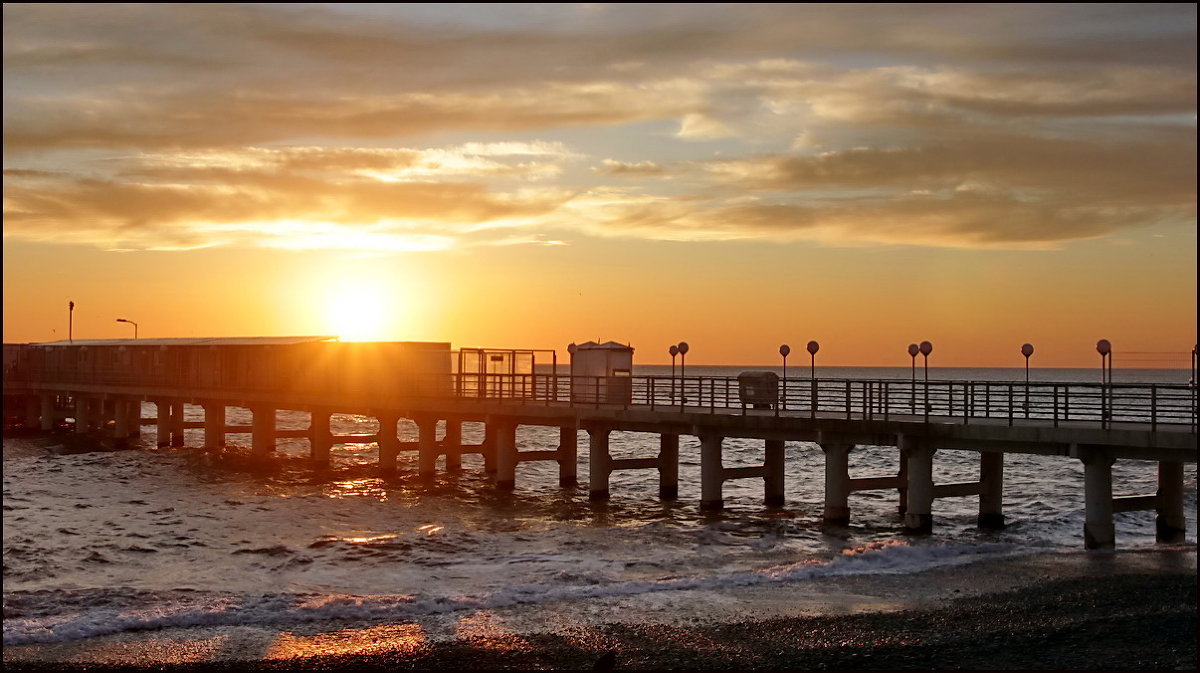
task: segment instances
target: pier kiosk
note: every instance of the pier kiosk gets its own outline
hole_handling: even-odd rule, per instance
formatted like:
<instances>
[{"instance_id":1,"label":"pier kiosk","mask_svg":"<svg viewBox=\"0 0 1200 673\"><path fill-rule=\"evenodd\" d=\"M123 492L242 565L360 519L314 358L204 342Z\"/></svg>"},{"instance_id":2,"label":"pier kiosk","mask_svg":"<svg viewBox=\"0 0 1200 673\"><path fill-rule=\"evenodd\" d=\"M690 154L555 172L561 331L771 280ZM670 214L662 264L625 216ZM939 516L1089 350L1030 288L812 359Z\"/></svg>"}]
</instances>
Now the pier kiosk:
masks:
<instances>
[{"instance_id":1,"label":"pier kiosk","mask_svg":"<svg viewBox=\"0 0 1200 673\"><path fill-rule=\"evenodd\" d=\"M571 398L573 402L629 405L632 400L632 361L634 348L615 342L598 343L590 341L580 344L571 344L568 348L571 358Z\"/></svg>"}]
</instances>

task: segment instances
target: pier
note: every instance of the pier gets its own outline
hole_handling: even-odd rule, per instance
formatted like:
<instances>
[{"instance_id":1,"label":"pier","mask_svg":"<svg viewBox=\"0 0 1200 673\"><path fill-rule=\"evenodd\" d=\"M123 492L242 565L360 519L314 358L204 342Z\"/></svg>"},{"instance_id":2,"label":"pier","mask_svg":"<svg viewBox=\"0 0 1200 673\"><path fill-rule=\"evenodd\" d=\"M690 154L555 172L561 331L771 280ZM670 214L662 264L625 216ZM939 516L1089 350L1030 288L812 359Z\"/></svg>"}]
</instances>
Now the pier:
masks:
<instances>
[{"instance_id":1,"label":"pier","mask_svg":"<svg viewBox=\"0 0 1200 673\"><path fill-rule=\"evenodd\" d=\"M307 437L314 466L328 465L332 445L343 442L378 442L380 470L395 471L400 452L417 452L419 475L462 469L462 454L480 453L498 489L516 489L516 466L523 461L555 461L561 486L576 485L580 432L586 435L588 494L594 500L628 496L609 491L614 470L658 470L660 498L678 498L679 439L683 434L700 439L701 508L721 510L726 480L761 479L765 505L782 506L787 496L785 442L813 442L825 453L823 521L842 526L851 519L853 493L870 490L894 491L906 531L931 532L938 498L979 497L978 525L990 529L1004 526L1004 457L1011 452L1057 456L1083 463L1086 512L1083 543L1091 550L1115 546L1114 513L1155 510L1157 540L1176 543L1184 538L1183 465L1197 461L1197 397L1194 385L994 382L804 378L771 382L769 377L632 376L632 348L615 344L571 345L571 373L562 374L553 351L450 349L449 343L343 343L324 336L291 338L98 340L4 345L4 421L47 431L70 419L75 433L103 432L118 444L137 437L144 422L154 424L158 446L183 446L183 429L202 426L205 448L221 449L228 433L250 433L252 454L266 458L280 437ZM1114 495L1112 464L1119 459L1158 462L1157 493ZM941 448L978 452L979 479L961 483L934 483L932 467ZM851 478L856 446L895 446L897 467L893 473ZM613 458L608 439L615 430L658 435L657 454L633 458ZM721 448L728 437L761 440L762 464L750 467L725 467ZM333 435L329 421L336 412L378 418L378 434ZM521 426L558 427L560 442L555 450L518 450ZM278 409L306 412L311 420L306 430L278 430L275 419ZM487 430L481 445L463 445L462 422L482 422ZM419 429L417 442L400 442L396 429L400 418L411 419ZM227 424L227 407L249 408L253 421L248 427ZM184 422L184 404L202 407L204 422ZM153 402L157 415L143 420L141 403Z\"/></svg>"}]
</instances>

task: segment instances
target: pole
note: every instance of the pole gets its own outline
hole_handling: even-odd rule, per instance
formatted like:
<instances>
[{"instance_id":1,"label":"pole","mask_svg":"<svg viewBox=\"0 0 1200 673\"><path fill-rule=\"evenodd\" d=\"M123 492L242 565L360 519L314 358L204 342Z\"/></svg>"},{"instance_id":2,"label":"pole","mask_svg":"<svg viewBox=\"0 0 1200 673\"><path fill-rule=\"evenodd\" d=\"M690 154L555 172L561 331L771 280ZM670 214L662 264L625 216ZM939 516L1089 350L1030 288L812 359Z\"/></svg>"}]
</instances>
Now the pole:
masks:
<instances>
[{"instance_id":1,"label":"pole","mask_svg":"<svg viewBox=\"0 0 1200 673\"><path fill-rule=\"evenodd\" d=\"M913 353L911 358L912 362L912 366L910 387L910 391L911 413L915 414L915 353Z\"/></svg>"},{"instance_id":2,"label":"pole","mask_svg":"<svg viewBox=\"0 0 1200 673\"><path fill-rule=\"evenodd\" d=\"M69 342L73 342L73 311L75 304L73 301L69 301Z\"/></svg>"}]
</instances>

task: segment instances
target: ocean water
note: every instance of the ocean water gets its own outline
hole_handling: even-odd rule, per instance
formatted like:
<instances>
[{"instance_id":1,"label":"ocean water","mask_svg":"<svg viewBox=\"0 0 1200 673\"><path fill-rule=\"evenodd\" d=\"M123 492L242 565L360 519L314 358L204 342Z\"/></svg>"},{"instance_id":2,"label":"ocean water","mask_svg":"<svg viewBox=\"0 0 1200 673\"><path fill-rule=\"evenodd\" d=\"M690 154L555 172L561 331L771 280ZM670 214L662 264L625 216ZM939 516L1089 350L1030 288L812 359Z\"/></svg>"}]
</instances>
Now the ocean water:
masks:
<instances>
[{"instance_id":1,"label":"ocean water","mask_svg":"<svg viewBox=\"0 0 1200 673\"><path fill-rule=\"evenodd\" d=\"M521 463L514 494L495 492L478 456L464 456L461 474L444 474L429 485L416 479L416 453L403 453L397 475L379 476L374 443L335 445L331 470L316 472L307 465L307 440L280 438L275 463L267 470L251 470L243 459L250 436L230 434L227 454L218 458L200 451L202 430L187 430L185 448L154 449L152 428L131 451L65 452L62 435L4 437L3 534L5 645L64 642L152 629L324 623L331 620L391 624L475 614L483 610L618 597L664 601L682 593L738 587L786 586L796 592L817 577L906 573L1029 552L1076 553L1083 547L1083 473L1079 460L1010 454L1005 461L1005 530L976 529L977 497L935 500L933 535L918 538L903 534L894 490L852 494L852 524L842 529L821 526L824 455L814 443L787 442L786 506L764 508L761 480L727 481L723 513L699 512L699 441L680 437L680 500L659 502L655 470L618 471L612 475L610 502L588 502L586 433L580 433L579 488L559 489L554 462ZM1120 460L1114 467L1115 495L1154 493L1156 464ZM851 455L851 476L894 475L899 457L892 447L860 446ZM1117 543L1122 549L1154 547L1153 512L1117 514ZM978 477L977 453L942 449L935 456L935 482L963 481ZM654 456L658 448L655 435L617 432L610 439L616 457ZM725 444L726 466L761 464L762 441L730 439ZM558 429L523 426L517 435L520 450L553 449L558 443ZM1024 370L934 370L941 379L1023 380ZM1118 371L1117 382L1187 383L1187 371ZM1196 466L1185 469L1187 541L1193 549L1196 541ZM907 379L909 369L825 369L819 375ZM374 418L339 414L332 422L336 434L375 432ZM1092 381L1098 371L1032 370L1034 381ZM726 376L761 367L688 367L688 375ZM306 428L307 414L280 411L280 429ZM466 423L463 442L482 442L482 425ZM249 424L249 413L230 408L228 423ZM402 420L402 440L416 441L416 427ZM669 374L669 367L639 367L634 374ZM202 410L187 406L187 420L203 420Z\"/></svg>"}]
</instances>

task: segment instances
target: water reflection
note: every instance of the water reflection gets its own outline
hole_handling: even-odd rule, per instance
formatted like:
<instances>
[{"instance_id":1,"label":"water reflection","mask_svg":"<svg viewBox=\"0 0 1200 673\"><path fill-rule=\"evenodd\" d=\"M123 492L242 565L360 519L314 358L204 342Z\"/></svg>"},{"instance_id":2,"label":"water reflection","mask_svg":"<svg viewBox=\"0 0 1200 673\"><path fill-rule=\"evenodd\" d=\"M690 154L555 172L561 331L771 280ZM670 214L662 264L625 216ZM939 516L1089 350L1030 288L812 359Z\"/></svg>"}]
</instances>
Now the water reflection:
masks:
<instances>
[{"instance_id":1,"label":"water reflection","mask_svg":"<svg viewBox=\"0 0 1200 673\"><path fill-rule=\"evenodd\" d=\"M264 659L286 659L306 657L351 654L375 654L387 652L397 652L412 654L428 648L429 644L422 628L418 624L380 625L361 629L347 629L334 632L309 635L296 635L291 632L280 633L265 655Z\"/></svg>"}]
</instances>

